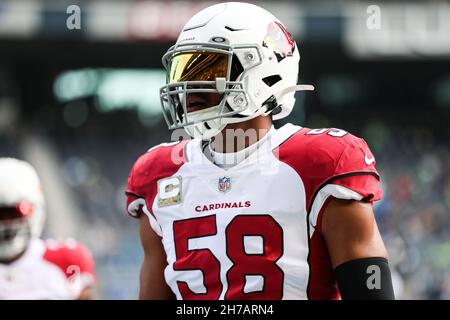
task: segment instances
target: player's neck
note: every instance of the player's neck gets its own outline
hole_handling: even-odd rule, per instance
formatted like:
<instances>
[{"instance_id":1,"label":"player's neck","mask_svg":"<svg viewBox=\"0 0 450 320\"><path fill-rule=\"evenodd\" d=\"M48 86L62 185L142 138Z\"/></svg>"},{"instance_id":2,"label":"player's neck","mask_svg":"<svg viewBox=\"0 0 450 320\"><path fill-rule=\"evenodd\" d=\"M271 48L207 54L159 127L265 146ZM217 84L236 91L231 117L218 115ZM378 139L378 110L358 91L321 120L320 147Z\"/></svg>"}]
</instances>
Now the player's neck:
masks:
<instances>
[{"instance_id":1,"label":"player's neck","mask_svg":"<svg viewBox=\"0 0 450 320\"><path fill-rule=\"evenodd\" d=\"M272 120L270 116L260 116L244 122L231 124L227 125L221 132L211 140L211 148L215 151L221 153L237 152L249 147L263 138L272 127Z\"/></svg>"}]
</instances>

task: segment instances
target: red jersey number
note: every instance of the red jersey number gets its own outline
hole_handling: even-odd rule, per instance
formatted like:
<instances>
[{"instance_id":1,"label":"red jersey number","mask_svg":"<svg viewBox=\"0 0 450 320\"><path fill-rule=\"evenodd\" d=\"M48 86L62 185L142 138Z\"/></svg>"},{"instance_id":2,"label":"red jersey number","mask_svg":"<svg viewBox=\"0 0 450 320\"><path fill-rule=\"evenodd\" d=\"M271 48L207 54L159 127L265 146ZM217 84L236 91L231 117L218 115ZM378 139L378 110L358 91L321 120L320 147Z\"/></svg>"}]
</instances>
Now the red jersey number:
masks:
<instances>
[{"instance_id":1,"label":"red jersey number","mask_svg":"<svg viewBox=\"0 0 450 320\"><path fill-rule=\"evenodd\" d=\"M269 215L237 215L228 225L226 229L226 252L233 265L227 272L228 289L225 295L225 299L282 299L284 273L276 263L281 257L283 253L283 232L281 226ZM203 274L203 280L206 290L206 294L198 294L191 291L186 282L178 281L177 284L183 299L219 299L223 286L220 280L220 263L209 249L188 250L188 239L214 235L217 234L216 215L178 221L174 222L175 251L177 260L174 264L174 270L200 270ZM245 236L257 236L262 238L263 248L261 253L246 254L243 240ZM245 293L244 290L246 275L258 275L263 277L264 283L261 291Z\"/></svg>"},{"instance_id":2,"label":"red jersey number","mask_svg":"<svg viewBox=\"0 0 450 320\"><path fill-rule=\"evenodd\" d=\"M321 129L312 129L305 133L307 135L317 135L324 134L325 132L329 135L335 137L342 137L348 134L349 133L341 129L331 128L323 128Z\"/></svg>"},{"instance_id":3,"label":"red jersey number","mask_svg":"<svg viewBox=\"0 0 450 320\"><path fill-rule=\"evenodd\" d=\"M222 288L222 284L220 280L220 262L212 253L209 249L203 249L189 250L188 245L189 238L198 238L217 234L216 218L214 214L206 217L189 219L187 220L175 221L173 225L173 229L175 240L176 261L173 265L174 270L199 270L203 273L204 285L206 289L206 294L198 294L191 291L186 282L178 281L177 284L183 299L194 299L217 300L221 294Z\"/></svg>"}]
</instances>

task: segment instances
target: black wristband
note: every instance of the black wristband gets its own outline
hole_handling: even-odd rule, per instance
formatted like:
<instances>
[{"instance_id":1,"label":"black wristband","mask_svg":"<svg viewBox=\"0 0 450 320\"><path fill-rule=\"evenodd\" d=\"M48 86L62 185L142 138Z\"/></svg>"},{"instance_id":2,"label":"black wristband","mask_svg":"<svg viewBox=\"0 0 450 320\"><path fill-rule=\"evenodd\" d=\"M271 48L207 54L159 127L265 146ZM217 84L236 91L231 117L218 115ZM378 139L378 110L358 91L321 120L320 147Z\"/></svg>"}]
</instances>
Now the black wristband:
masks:
<instances>
[{"instance_id":1,"label":"black wristband","mask_svg":"<svg viewBox=\"0 0 450 320\"><path fill-rule=\"evenodd\" d=\"M372 258L367 258L352 260L344 263L335 268L334 272L342 299L347 300L395 300L391 277L391 274L387 259L380 257L370 257Z\"/></svg>"}]
</instances>

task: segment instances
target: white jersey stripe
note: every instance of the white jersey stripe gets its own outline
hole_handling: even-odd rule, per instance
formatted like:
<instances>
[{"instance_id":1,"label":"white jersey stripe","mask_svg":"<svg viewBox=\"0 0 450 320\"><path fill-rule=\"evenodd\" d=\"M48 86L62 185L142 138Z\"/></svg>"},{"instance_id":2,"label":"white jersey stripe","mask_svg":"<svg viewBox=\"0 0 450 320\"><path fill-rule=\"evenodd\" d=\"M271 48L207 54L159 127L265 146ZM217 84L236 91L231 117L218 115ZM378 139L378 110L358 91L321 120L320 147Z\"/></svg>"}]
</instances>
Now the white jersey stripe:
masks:
<instances>
[{"instance_id":1,"label":"white jersey stripe","mask_svg":"<svg viewBox=\"0 0 450 320\"><path fill-rule=\"evenodd\" d=\"M364 197L356 192L352 190L342 186L334 184L328 184L321 189L316 196L313 203L309 217L309 221L310 225L314 228L317 223L318 215L323 205L328 197L332 196L336 198L350 200L360 200ZM309 236L312 237L313 233L312 231Z\"/></svg>"}]
</instances>

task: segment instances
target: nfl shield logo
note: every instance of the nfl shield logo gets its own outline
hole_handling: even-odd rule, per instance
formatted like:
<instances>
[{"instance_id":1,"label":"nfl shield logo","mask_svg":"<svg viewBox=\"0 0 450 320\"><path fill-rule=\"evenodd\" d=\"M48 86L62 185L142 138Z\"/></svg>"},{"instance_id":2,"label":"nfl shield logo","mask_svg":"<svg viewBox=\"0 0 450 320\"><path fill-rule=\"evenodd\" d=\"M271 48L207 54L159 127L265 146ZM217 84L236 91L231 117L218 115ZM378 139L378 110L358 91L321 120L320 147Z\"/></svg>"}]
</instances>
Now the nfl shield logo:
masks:
<instances>
[{"instance_id":1,"label":"nfl shield logo","mask_svg":"<svg viewBox=\"0 0 450 320\"><path fill-rule=\"evenodd\" d=\"M231 187L231 178L229 177L221 177L223 178L219 178L218 185L218 190L224 192L229 191Z\"/></svg>"}]
</instances>

